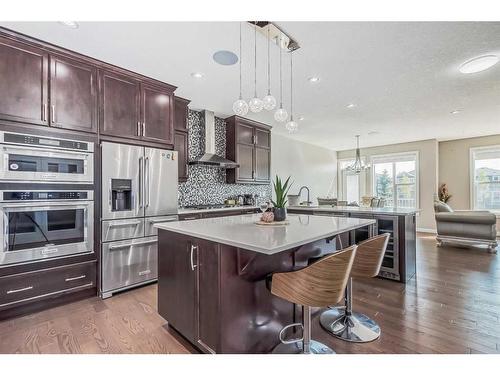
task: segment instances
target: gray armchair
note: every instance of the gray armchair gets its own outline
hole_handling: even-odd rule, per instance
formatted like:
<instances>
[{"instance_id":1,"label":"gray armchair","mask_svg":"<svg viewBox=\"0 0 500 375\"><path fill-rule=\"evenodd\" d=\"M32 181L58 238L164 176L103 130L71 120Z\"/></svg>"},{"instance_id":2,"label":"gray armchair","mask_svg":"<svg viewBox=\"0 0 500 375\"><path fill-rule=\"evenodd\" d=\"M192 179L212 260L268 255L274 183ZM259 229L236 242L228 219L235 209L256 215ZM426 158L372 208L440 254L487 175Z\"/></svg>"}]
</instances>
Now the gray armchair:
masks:
<instances>
[{"instance_id":1,"label":"gray armchair","mask_svg":"<svg viewBox=\"0 0 500 375\"><path fill-rule=\"evenodd\" d=\"M437 236L438 246L441 246L443 242L452 242L464 245L480 245L487 246L488 251L496 253L497 242L496 239L496 215L488 211L453 211L450 206L442 202L436 201L434 204L435 216L437 227Z\"/></svg>"}]
</instances>

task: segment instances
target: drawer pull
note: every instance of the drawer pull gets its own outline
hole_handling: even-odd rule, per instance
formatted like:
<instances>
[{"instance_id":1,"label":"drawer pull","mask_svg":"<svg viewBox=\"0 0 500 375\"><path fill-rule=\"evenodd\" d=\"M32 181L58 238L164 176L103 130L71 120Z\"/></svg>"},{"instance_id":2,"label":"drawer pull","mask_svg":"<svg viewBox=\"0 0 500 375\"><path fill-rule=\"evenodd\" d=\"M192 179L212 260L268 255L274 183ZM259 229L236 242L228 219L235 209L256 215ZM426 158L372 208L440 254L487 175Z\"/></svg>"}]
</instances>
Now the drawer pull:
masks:
<instances>
[{"instance_id":1,"label":"drawer pull","mask_svg":"<svg viewBox=\"0 0 500 375\"><path fill-rule=\"evenodd\" d=\"M21 288L22 289L9 290L5 293L7 294L10 294L22 292L27 291L33 289L33 286L27 286L29 287Z\"/></svg>"},{"instance_id":2,"label":"drawer pull","mask_svg":"<svg viewBox=\"0 0 500 375\"><path fill-rule=\"evenodd\" d=\"M151 273L151 270L148 269L148 270L141 271L138 273L140 277L141 276L147 275Z\"/></svg>"},{"instance_id":3,"label":"drawer pull","mask_svg":"<svg viewBox=\"0 0 500 375\"><path fill-rule=\"evenodd\" d=\"M81 275L79 276L68 278L65 279L65 282L68 282L77 280L86 278L86 275Z\"/></svg>"},{"instance_id":4,"label":"drawer pull","mask_svg":"<svg viewBox=\"0 0 500 375\"><path fill-rule=\"evenodd\" d=\"M178 221L178 219L176 218L167 218L165 219L151 219L148 221L152 224L154 224L168 222Z\"/></svg>"},{"instance_id":5,"label":"drawer pull","mask_svg":"<svg viewBox=\"0 0 500 375\"><path fill-rule=\"evenodd\" d=\"M113 223L109 223L108 227L110 228L113 227L130 226L133 226L138 225L142 223L141 221L133 221L129 222L123 222Z\"/></svg>"}]
</instances>

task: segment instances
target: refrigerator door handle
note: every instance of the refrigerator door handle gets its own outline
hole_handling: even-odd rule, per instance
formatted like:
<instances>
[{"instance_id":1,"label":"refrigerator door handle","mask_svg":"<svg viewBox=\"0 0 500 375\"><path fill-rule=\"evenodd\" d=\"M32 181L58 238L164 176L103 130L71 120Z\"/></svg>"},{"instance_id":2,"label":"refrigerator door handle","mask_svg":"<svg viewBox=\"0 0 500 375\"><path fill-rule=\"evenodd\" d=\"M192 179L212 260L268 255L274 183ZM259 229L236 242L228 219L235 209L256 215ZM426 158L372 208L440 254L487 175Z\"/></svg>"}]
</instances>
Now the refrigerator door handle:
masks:
<instances>
[{"instance_id":1,"label":"refrigerator door handle","mask_svg":"<svg viewBox=\"0 0 500 375\"><path fill-rule=\"evenodd\" d=\"M143 203L143 163L144 159L141 155L141 157L139 157L139 171L138 186L139 184L138 190L138 194L139 208L143 208L144 204Z\"/></svg>"},{"instance_id":2,"label":"refrigerator door handle","mask_svg":"<svg viewBox=\"0 0 500 375\"><path fill-rule=\"evenodd\" d=\"M149 207L150 203L150 174L149 157L145 156L145 167L144 165L145 172L145 197L146 201L145 203L145 207Z\"/></svg>"}]
</instances>

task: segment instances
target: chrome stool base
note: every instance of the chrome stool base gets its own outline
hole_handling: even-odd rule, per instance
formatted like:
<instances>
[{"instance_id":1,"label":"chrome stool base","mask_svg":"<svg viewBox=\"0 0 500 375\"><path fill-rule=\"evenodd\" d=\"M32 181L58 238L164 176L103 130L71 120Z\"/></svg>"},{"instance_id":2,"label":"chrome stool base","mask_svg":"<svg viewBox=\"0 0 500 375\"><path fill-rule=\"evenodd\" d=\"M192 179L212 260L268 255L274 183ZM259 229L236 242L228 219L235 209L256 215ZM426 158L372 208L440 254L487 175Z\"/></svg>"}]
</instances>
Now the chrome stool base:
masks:
<instances>
[{"instance_id":1,"label":"chrome stool base","mask_svg":"<svg viewBox=\"0 0 500 375\"><path fill-rule=\"evenodd\" d=\"M327 346L317 341L311 340L310 343L310 353L304 353L303 351L302 342L298 342L289 344L281 343L277 346L275 348L272 353L275 354L335 354L334 350Z\"/></svg>"},{"instance_id":2,"label":"chrome stool base","mask_svg":"<svg viewBox=\"0 0 500 375\"><path fill-rule=\"evenodd\" d=\"M351 342L364 343L373 341L380 337L380 328L377 323L364 314L352 312L350 316L347 316L344 309L331 308L320 315L320 324L324 329L336 337L342 340Z\"/></svg>"}]
</instances>

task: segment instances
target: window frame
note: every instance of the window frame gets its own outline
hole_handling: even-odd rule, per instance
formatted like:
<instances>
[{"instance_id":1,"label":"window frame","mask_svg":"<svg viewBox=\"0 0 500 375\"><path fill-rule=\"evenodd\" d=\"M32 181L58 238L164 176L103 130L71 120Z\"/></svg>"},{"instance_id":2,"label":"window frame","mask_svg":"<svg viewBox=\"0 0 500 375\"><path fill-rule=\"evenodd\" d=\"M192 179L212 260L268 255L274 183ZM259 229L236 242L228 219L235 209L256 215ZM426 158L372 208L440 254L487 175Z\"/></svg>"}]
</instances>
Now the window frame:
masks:
<instances>
[{"instance_id":1,"label":"window frame","mask_svg":"<svg viewBox=\"0 0 500 375\"><path fill-rule=\"evenodd\" d=\"M477 192L475 180L475 153L483 151L496 151L500 152L500 144L495 145L483 146L469 148L469 202L470 200L469 206L471 210L478 211L482 211L487 210L495 213L497 217L500 217L500 209L478 208L475 207L476 199L476 192Z\"/></svg>"},{"instance_id":2,"label":"window frame","mask_svg":"<svg viewBox=\"0 0 500 375\"><path fill-rule=\"evenodd\" d=\"M393 167L393 182L392 186L393 190L393 198L394 204L393 208L397 209L402 208L397 206L397 186L402 185L413 185L411 184L396 184L395 167L397 160L394 159L406 157L413 156L415 160L415 209L420 209L420 170L419 165L420 153L417 149L416 151L401 152L397 153L381 154L373 155L370 157L371 173L371 187L372 195L376 197L376 181L375 164L381 164L382 162L377 163L377 159L388 158L387 163L392 163Z\"/></svg>"}]
</instances>

